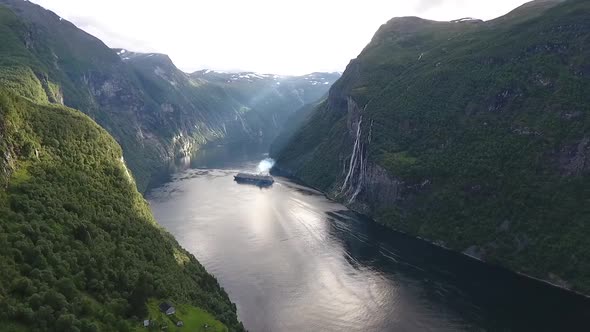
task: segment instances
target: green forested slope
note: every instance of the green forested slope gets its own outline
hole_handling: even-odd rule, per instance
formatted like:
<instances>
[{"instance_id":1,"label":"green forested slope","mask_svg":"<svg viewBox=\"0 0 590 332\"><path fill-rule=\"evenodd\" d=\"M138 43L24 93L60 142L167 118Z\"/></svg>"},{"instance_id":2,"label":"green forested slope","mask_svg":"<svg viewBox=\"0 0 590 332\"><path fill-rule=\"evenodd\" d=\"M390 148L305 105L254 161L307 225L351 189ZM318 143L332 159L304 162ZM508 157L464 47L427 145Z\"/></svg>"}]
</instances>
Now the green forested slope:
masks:
<instances>
[{"instance_id":1,"label":"green forested slope","mask_svg":"<svg viewBox=\"0 0 590 332\"><path fill-rule=\"evenodd\" d=\"M310 121L303 125L287 147L275 154L280 168L326 191L332 196L392 227L465 253L589 294L590 287L590 172L590 2L570 0L566 1L534 1L501 18L487 22L436 22L413 18L396 18L382 26L358 58L352 61L340 80L332 87L328 100L316 109ZM351 162L357 136L358 147Z\"/></svg>"},{"instance_id":2,"label":"green forested slope","mask_svg":"<svg viewBox=\"0 0 590 332\"><path fill-rule=\"evenodd\" d=\"M233 330L242 330L236 318L235 307L213 277L167 233L158 227L123 162L121 149L107 132L80 112L60 105L50 104L41 83L31 71L12 72L2 68L3 83L13 76L12 84L3 84L0 90L0 216L0 330L11 331L18 327L24 330L55 331L123 331L133 328L146 313L145 303L149 296L202 307Z\"/></svg>"},{"instance_id":3,"label":"green forested slope","mask_svg":"<svg viewBox=\"0 0 590 332\"><path fill-rule=\"evenodd\" d=\"M278 135L273 141L270 147L270 154L275 154L283 150L290 142L293 137L297 134L299 129L310 120L310 117L314 114L314 110L318 108L326 100L324 95L324 99L318 100L314 103L307 104L291 114L285 122L285 124Z\"/></svg>"},{"instance_id":4,"label":"green forested slope","mask_svg":"<svg viewBox=\"0 0 590 332\"><path fill-rule=\"evenodd\" d=\"M150 133L153 126L148 125L157 121L157 105L147 97L138 87L137 79L117 55L99 40L77 28L69 22L33 3L17 0L0 0L0 29L2 30L0 48L0 66L4 71L14 68L31 70L41 82L45 90L52 89L55 95L51 102L64 104L84 112L109 131L118 141L124 149L128 161L138 182L138 187L142 190L146 187L151 173L155 171L167 157L169 147L162 143L171 135L164 131L145 140L138 134L142 129ZM53 82L51 88L48 82Z\"/></svg>"}]
</instances>

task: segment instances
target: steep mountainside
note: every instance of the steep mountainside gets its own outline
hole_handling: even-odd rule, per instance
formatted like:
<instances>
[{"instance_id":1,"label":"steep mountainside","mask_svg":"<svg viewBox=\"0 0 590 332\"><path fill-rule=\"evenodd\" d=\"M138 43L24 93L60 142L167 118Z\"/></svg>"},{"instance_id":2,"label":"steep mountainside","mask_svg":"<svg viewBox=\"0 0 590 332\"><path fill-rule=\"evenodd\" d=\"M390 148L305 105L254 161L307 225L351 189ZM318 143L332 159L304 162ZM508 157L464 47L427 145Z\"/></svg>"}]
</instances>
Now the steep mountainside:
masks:
<instances>
[{"instance_id":1,"label":"steep mountainside","mask_svg":"<svg viewBox=\"0 0 590 332\"><path fill-rule=\"evenodd\" d=\"M291 114L289 118L285 122L285 124L280 132L273 141L270 147L270 154L275 155L286 147L297 133L300 128L310 120L317 108L325 102L326 96L324 98L317 100L313 103L308 104L299 109Z\"/></svg>"},{"instance_id":2,"label":"steep mountainside","mask_svg":"<svg viewBox=\"0 0 590 332\"><path fill-rule=\"evenodd\" d=\"M326 93L330 85L310 85L310 89L292 85L293 90L277 90L272 99L261 98L258 104L249 104L244 101L254 99L259 91L255 88L225 89L226 85L208 81L199 74L189 75L177 69L167 56L158 54L121 53L122 50L111 50L98 39L78 29L74 25L37 5L21 0L0 0L0 4L9 7L20 19L18 25L4 24L4 29L12 35L10 42L1 46L0 65L4 67L31 70L44 85L44 89L53 91L52 102L61 103L80 110L88 115L115 137L123 149L126 161L133 173L140 191L145 190L153 174L175 157L189 155L208 142L240 141L244 144L252 143L269 144L286 117L288 113L304 105L307 98L302 95L320 96ZM272 103L274 107L258 110L258 106ZM267 120L277 120L276 125L268 126ZM331 84L336 78L328 74ZM50 80L55 85L49 86Z\"/></svg>"},{"instance_id":3,"label":"steep mountainside","mask_svg":"<svg viewBox=\"0 0 590 332\"><path fill-rule=\"evenodd\" d=\"M124 163L121 148L109 134L81 112L55 103L57 83L36 75L29 68L1 66L0 74L0 247L0 331L131 331L140 326L140 320L147 317L146 302L149 298L170 300L176 303L197 306L211 313L231 330L244 330L236 317L236 309L213 277L167 233L157 225ZM21 37L7 32L6 25L13 27L22 24L14 14L0 5L0 31L5 41Z\"/></svg>"},{"instance_id":4,"label":"steep mountainside","mask_svg":"<svg viewBox=\"0 0 590 332\"><path fill-rule=\"evenodd\" d=\"M146 138L139 135L150 124L157 123L159 114L158 105L151 102L138 87L138 82L127 67L114 52L97 39L78 29L72 24L30 2L17 0L1 0L0 4L7 6L19 17L18 22L13 24L4 18L1 23L6 32L2 34L2 52L0 56L0 65L6 70L23 70L32 71L42 83L45 90L51 90L55 96L51 101L64 104L83 111L109 131L121 144L140 187L144 187L150 174L157 166L157 160L164 158L169 152L156 135L151 135ZM127 151L132 151L130 147L135 147L133 155L127 155ZM49 86L49 81L54 82L53 86ZM140 163L140 158L146 162ZM5 42L9 37L10 43Z\"/></svg>"},{"instance_id":5,"label":"steep mountainside","mask_svg":"<svg viewBox=\"0 0 590 332\"><path fill-rule=\"evenodd\" d=\"M590 295L590 190L590 2L577 0L530 2L503 17L487 22L472 20L437 22L414 17L396 18L381 27L373 39L330 90L329 95L283 149L275 153L279 170L298 177L358 210L369 214L382 223L450 248Z\"/></svg>"},{"instance_id":6,"label":"steep mountainside","mask_svg":"<svg viewBox=\"0 0 590 332\"><path fill-rule=\"evenodd\" d=\"M331 85L340 75L336 73L317 73L296 77L285 77L252 73L221 73L208 70L187 74L179 70L166 55L151 53L138 53L122 49L114 49L123 61L131 67L141 83L142 90L160 105L164 114L162 121L168 122L170 127L181 129L179 135L175 140L190 134L195 140L184 141L185 144L195 143L201 145L211 142L227 144L250 144L265 149L278 133L287 117L293 112L307 103L316 100L326 93ZM195 150L191 145L180 146L177 155L186 155Z\"/></svg>"}]
</instances>

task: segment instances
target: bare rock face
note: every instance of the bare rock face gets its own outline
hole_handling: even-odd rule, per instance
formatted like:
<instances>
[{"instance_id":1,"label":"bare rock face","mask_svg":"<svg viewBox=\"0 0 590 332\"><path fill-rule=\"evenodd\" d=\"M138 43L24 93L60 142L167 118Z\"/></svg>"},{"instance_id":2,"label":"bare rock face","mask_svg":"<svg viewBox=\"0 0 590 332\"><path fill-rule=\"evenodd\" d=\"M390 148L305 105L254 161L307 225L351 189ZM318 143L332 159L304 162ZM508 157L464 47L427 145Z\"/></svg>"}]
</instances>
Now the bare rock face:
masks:
<instances>
[{"instance_id":1,"label":"bare rock face","mask_svg":"<svg viewBox=\"0 0 590 332\"><path fill-rule=\"evenodd\" d=\"M4 119L0 117L0 186L6 186L9 178L14 168L14 159L11 152L11 147L7 145L5 138L6 134Z\"/></svg>"},{"instance_id":2,"label":"bare rock face","mask_svg":"<svg viewBox=\"0 0 590 332\"><path fill-rule=\"evenodd\" d=\"M2 187L6 186L8 179L9 178L12 171L11 162L11 158L12 160L10 153L7 151L3 151L1 156L0 154L0 185L2 185Z\"/></svg>"},{"instance_id":3,"label":"bare rock face","mask_svg":"<svg viewBox=\"0 0 590 332\"><path fill-rule=\"evenodd\" d=\"M464 250L463 253L464 254L473 258L483 261L485 256L485 251L481 248L479 246L473 245Z\"/></svg>"},{"instance_id":4,"label":"bare rock face","mask_svg":"<svg viewBox=\"0 0 590 332\"><path fill-rule=\"evenodd\" d=\"M371 189L364 192L362 198L365 202L370 202L372 206L372 210L376 210L382 207L391 206L402 197L401 196L404 184L401 180L391 177L387 171L379 165L372 163L371 162L367 168L366 177L366 186Z\"/></svg>"},{"instance_id":5,"label":"bare rock face","mask_svg":"<svg viewBox=\"0 0 590 332\"><path fill-rule=\"evenodd\" d=\"M49 102L63 105L64 103L63 96L63 92L60 87L54 84L51 84L47 75L43 75L37 74L37 78L38 78L45 93Z\"/></svg>"},{"instance_id":6,"label":"bare rock face","mask_svg":"<svg viewBox=\"0 0 590 332\"><path fill-rule=\"evenodd\" d=\"M382 167L370 160L368 152L372 137L372 121L363 118L363 111L352 97L347 97L347 120L348 132L354 142L350 156L342 161L343 167L341 184L333 192L334 197L347 203L363 213L369 214L385 206L391 206L400 198L404 182L393 177Z\"/></svg>"},{"instance_id":7,"label":"bare rock face","mask_svg":"<svg viewBox=\"0 0 590 332\"><path fill-rule=\"evenodd\" d=\"M549 273L548 276L549 281L553 284L566 289L571 289L572 287L571 283L570 283L563 279L561 277L554 273Z\"/></svg>"},{"instance_id":8,"label":"bare rock face","mask_svg":"<svg viewBox=\"0 0 590 332\"><path fill-rule=\"evenodd\" d=\"M561 171L564 176L579 176L586 172L590 171L590 138L584 137L580 142L566 146L560 151L559 162L559 166Z\"/></svg>"}]
</instances>

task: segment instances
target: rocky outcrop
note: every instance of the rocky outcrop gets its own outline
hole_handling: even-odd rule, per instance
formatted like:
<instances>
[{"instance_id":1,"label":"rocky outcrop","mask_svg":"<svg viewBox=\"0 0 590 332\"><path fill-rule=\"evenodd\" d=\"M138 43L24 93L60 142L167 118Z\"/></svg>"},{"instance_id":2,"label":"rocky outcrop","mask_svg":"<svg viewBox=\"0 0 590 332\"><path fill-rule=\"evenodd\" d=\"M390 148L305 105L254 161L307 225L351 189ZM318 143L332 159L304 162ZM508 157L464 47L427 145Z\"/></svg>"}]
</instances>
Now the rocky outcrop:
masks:
<instances>
[{"instance_id":1,"label":"rocky outcrop","mask_svg":"<svg viewBox=\"0 0 590 332\"><path fill-rule=\"evenodd\" d=\"M370 214L384 206L395 204L401 193L403 181L393 178L390 173L370 159L368 151L371 143L373 126L373 121L367 118L363 124L363 111L352 98L347 97L347 125L350 138L354 142L350 155L342 161L343 167L340 185L331 191L331 196L352 206L358 211Z\"/></svg>"},{"instance_id":2,"label":"rocky outcrop","mask_svg":"<svg viewBox=\"0 0 590 332\"><path fill-rule=\"evenodd\" d=\"M560 151L559 162L559 166L564 176L579 176L590 171L590 138L586 137L577 143L566 146Z\"/></svg>"},{"instance_id":3,"label":"rocky outcrop","mask_svg":"<svg viewBox=\"0 0 590 332\"><path fill-rule=\"evenodd\" d=\"M13 170L13 164L12 160L11 147L7 145L4 119L0 119L0 181L0 186L5 187L8 183L8 179Z\"/></svg>"},{"instance_id":4,"label":"rocky outcrop","mask_svg":"<svg viewBox=\"0 0 590 332\"><path fill-rule=\"evenodd\" d=\"M63 97L63 93L60 87L56 84L50 81L46 74L38 74L37 77L47 97L47 100L51 103L59 104L63 105L64 103Z\"/></svg>"}]
</instances>

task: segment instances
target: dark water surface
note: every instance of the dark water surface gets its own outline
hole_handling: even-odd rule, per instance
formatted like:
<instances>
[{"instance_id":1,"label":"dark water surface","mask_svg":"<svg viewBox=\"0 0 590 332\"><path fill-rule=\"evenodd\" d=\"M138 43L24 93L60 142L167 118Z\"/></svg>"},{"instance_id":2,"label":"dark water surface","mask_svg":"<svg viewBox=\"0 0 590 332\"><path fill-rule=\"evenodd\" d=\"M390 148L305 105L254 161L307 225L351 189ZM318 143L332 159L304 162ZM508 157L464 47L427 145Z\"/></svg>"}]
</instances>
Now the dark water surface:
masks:
<instances>
[{"instance_id":1,"label":"dark water surface","mask_svg":"<svg viewBox=\"0 0 590 332\"><path fill-rule=\"evenodd\" d=\"M176 173L169 182L151 191L148 196L155 218L219 280L237 306L239 317L250 331L590 331L590 301L552 287L441 249L426 243L389 230L349 211L343 206L327 199L320 193L282 178L269 189L235 183L232 176L238 171L252 171L256 169L256 161L225 164L209 164L218 168L184 170Z\"/></svg>"}]
</instances>

